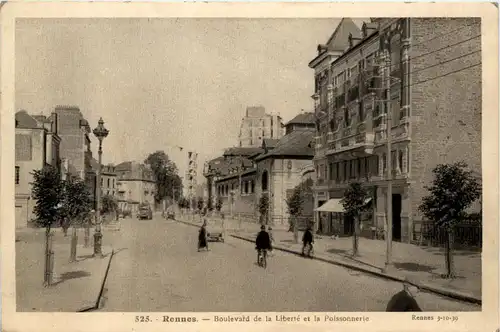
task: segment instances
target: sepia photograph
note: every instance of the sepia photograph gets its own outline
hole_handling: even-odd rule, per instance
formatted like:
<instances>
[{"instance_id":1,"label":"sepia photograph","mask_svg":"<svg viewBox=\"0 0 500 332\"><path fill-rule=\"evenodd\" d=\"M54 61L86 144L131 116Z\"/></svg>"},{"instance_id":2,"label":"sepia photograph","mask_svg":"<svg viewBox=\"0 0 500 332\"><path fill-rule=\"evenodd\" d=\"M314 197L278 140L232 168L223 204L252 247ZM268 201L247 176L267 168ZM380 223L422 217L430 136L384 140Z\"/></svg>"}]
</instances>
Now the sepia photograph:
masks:
<instances>
[{"instance_id":1,"label":"sepia photograph","mask_svg":"<svg viewBox=\"0 0 500 332\"><path fill-rule=\"evenodd\" d=\"M485 110L484 91L485 24L481 17L374 16L370 11L358 12L364 16L298 17L88 17L16 17L9 29L13 37L12 108L2 110L2 128L15 125L9 144L15 165L3 158L1 169L9 167L14 197L6 201L2 191L2 210L13 204L12 260L15 264L11 295L17 313L136 313L129 323L210 321L214 323L256 322L257 313L269 314L273 323L302 323L301 313L316 313L321 323L369 321L362 313L412 312L411 320L459 322L459 312L482 312L484 263L498 270L498 262L485 261L483 220L485 137L483 117L497 109ZM498 177L497 162L487 173ZM2 52L2 75L6 61Z\"/></svg>"}]
</instances>

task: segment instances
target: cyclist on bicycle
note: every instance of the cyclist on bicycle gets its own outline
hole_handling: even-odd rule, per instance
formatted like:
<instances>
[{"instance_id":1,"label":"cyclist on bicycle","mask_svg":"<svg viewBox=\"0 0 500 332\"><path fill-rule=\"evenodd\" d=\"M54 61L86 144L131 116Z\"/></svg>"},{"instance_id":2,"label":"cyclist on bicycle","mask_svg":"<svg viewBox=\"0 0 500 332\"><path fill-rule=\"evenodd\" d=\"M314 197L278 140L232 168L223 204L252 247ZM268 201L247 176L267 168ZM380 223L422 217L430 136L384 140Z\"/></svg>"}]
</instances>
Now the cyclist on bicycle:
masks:
<instances>
[{"instance_id":1,"label":"cyclist on bicycle","mask_svg":"<svg viewBox=\"0 0 500 332\"><path fill-rule=\"evenodd\" d=\"M265 225L261 225L261 230L258 234L256 240L256 248L258 256L256 257L259 258L260 251L263 250L270 250L271 248L271 240L269 235L266 231Z\"/></svg>"},{"instance_id":2,"label":"cyclist on bicycle","mask_svg":"<svg viewBox=\"0 0 500 332\"><path fill-rule=\"evenodd\" d=\"M305 250L308 245L309 245L312 251L312 245L314 242L314 240L311 228L309 225L303 235L302 242L303 242L302 255L305 255Z\"/></svg>"}]
</instances>

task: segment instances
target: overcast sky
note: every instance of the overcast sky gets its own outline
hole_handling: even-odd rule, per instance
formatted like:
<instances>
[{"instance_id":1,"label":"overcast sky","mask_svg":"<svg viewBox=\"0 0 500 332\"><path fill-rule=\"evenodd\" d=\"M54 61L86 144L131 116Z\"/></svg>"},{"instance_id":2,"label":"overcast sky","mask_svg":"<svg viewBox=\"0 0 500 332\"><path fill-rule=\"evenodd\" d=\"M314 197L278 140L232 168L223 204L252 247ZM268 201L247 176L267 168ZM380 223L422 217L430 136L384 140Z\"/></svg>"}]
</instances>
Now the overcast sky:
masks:
<instances>
[{"instance_id":1,"label":"overcast sky","mask_svg":"<svg viewBox=\"0 0 500 332\"><path fill-rule=\"evenodd\" d=\"M286 122L303 109L311 110L314 84L313 71L307 63L315 57L317 44L326 42L338 23L338 19L219 19L32 19L18 20L16 28L16 110L22 109L35 114L49 114L56 104L78 105L94 129L101 115L111 133L104 142L103 161L117 163L128 160L143 160L148 153L159 149L164 150L182 169L188 150L198 151L202 159L218 154L223 148L236 145L239 127L247 105L263 105L269 112L280 113ZM185 147L182 153L168 147L177 145ZM93 151L97 158L95 142L93 138Z\"/></svg>"}]
</instances>

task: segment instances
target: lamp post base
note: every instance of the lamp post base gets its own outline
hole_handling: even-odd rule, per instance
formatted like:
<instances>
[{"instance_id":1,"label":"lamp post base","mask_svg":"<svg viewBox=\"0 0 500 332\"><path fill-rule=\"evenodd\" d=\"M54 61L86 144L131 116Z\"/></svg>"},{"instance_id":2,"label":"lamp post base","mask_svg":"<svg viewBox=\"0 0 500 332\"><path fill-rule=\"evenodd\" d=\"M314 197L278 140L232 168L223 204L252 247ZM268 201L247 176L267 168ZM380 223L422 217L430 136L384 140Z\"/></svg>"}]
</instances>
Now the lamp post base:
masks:
<instances>
[{"instance_id":1,"label":"lamp post base","mask_svg":"<svg viewBox=\"0 0 500 332\"><path fill-rule=\"evenodd\" d=\"M96 257L101 257L103 256L102 251L102 233L98 232L97 231L94 235L94 252L93 256Z\"/></svg>"}]
</instances>

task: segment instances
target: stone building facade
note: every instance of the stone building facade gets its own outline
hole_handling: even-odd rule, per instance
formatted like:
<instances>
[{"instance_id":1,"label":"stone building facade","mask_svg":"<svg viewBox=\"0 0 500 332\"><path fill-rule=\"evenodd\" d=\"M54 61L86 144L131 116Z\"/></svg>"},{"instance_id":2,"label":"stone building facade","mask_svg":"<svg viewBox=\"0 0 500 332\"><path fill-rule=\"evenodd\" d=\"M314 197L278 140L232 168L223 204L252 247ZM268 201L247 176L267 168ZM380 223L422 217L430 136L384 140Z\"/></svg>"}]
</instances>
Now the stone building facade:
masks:
<instances>
[{"instance_id":1,"label":"stone building facade","mask_svg":"<svg viewBox=\"0 0 500 332\"><path fill-rule=\"evenodd\" d=\"M29 226L29 222L34 218L33 209L36 203L32 197L32 193L33 171L42 169L46 165L51 165L61 170L61 164L60 153L59 151L61 139L57 131L57 114L53 114L47 118L44 116L31 116L25 111L20 111L15 114L15 120L16 124L15 133L15 192L16 228L23 228Z\"/></svg>"},{"instance_id":2,"label":"stone building facade","mask_svg":"<svg viewBox=\"0 0 500 332\"><path fill-rule=\"evenodd\" d=\"M154 207L154 198L156 187L152 170L146 165L133 161L129 161L118 164L115 168L116 178L116 189L118 204L118 208L123 211L131 211L133 214L138 211L139 204L149 204L152 210Z\"/></svg>"},{"instance_id":3,"label":"stone building facade","mask_svg":"<svg viewBox=\"0 0 500 332\"><path fill-rule=\"evenodd\" d=\"M315 70L316 90L313 96L318 123L315 145L315 164L317 179L315 188L317 207L329 200L340 200L350 181L356 180L365 184L372 196L374 213L368 214L363 222L364 229L386 229L386 207L387 167L391 167L393 188L392 206L393 217L392 224L394 241L410 241L415 224L422 221L417 208L426 192L425 187L432 179L432 170L437 164L465 160L473 170L480 171L481 95L481 71L480 20L472 18L395 18L391 19L373 19L360 29L349 19L343 19L327 44L318 46L318 55L309 65ZM353 229L340 211L329 213L322 228L333 232L350 233ZM387 166L387 131L388 107L391 117L392 164Z\"/></svg>"},{"instance_id":4,"label":"stone building facade","mask_svg":"<svg viewBox=\"0 0 500 332\"><path fill-rule=\"evenodd\" d=\"M89 123L83 116L80 110L77 106L55 106L55 113L58 117L57 126L58 133L61 139L60 150L60 157L68 161L68 170L72 176L77 176L84 180L88 187L93 197L95 203L96 181L96 174L92 167L92 163L91 138L90 140L91 129Z\"/></svg>"}]
</instances>

